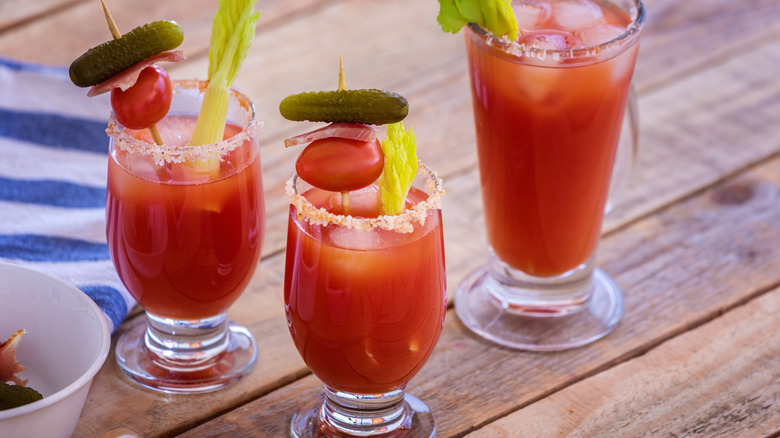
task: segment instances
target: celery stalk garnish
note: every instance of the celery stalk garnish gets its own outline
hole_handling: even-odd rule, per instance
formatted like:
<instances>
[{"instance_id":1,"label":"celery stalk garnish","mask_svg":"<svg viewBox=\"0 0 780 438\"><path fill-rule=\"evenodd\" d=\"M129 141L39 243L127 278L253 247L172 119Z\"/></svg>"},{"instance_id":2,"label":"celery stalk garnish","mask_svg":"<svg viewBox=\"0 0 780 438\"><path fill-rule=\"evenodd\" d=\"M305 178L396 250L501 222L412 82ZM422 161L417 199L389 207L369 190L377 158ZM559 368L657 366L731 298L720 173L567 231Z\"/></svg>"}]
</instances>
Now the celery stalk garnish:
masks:
<instances>
[{"instance_id":1,"label":"celery stalk garnish","mask_svg":"<svg viewBox=\"0 0 780 438\"><path fill-rule=\"evenodd\" d=\"M245 58L254 38L255 28L260 12L253 12L257 0L220 0L212 25L212 32L210 41L208 83L204 98L189 145L194 146L221 142L223 138L229 103L229 91L238 71ZM198 165L204 170L212 169L217 163L202 162Z\"/></svg>"},{"instance_id":2,"label":"celery stalk garnish","mask_svg":"<svg viewBox=\"0 0 780 438\"><path fill-rule=\"evenodd\" d=\"M402 122L387 125L387 138L383 140L381 144L385 160L382 176L379 183L379 194L381 203L382 215L397 215L405 211L405 200L417 172L418 161L416 151L416 137L411 128L406 131Z\"/></svg>"},{"instance_id":3,"label":"celery stalk garnish","mask_svg":"<svg viewBox=\"0 0 780 438\"><path fill-rule=\"evenodd\" d=\"M518 28L515 15L511 6L512 0L439 0L440 10L437 20L445 32L456 33L464 26L469 23L475 23L485 28L498 37L506 36L513 42L518 38Z\"/></svg>"}]
</instances>

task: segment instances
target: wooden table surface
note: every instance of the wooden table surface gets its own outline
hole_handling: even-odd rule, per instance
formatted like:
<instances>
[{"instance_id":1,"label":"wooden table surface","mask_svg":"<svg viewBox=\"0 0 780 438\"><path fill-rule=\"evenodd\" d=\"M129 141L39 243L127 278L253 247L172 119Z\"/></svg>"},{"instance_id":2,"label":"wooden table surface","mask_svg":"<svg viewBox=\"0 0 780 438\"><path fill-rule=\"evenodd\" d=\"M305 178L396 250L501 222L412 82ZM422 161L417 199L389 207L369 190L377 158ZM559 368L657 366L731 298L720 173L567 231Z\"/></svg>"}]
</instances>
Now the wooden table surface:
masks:
<instances>
[{"instance_id":1,"label":"wooden table surface","mask_svg":"<svg viewBox=\"0 0 780 438\"><path fill-rule=\"evenodd\" d=\"M618 209L607 217L597 264L614 277L625 293L625 315L613 333L590 346L558 353L519 352L493 345L469 333L450 308L436 351L407 389L427 403L438 420L439 436L500 437L779 437L780 429L780 0L646 0L647 16L635 78L641 121L639 164ZM260 0L261 17L253 47L235 85L253 99L265 124L261 139L268 228L262 261L248 289L230 311L230 317L248 326L259 343L259 362L251 374L230 388L201 396L163 395L140 388L122 377L111 355L94 382L74 436L93 437L124 427L143 437L286 436L293 411L322 390L299 357L286 327L282 298L287 202L283 188L299 151L284 149L282 139L301 131L301 126L278 116L278 102L289 93L336 88L338 57L344 55L349 88L381 87L403 93L412 105L407 122L417 132L420 157L444 177L446 192L443 208L450 298L463 278L487 259L463 33L445 35L436 24L436 0ZM53 65L67 65L87 48L110 38L98 0L0 0L0 56ZM173 78L206 77L209 30L218 0L108 0L121 31L157 19L175 19L184 27L186 61L168 68Z\"/></svg>"}]
</instances>

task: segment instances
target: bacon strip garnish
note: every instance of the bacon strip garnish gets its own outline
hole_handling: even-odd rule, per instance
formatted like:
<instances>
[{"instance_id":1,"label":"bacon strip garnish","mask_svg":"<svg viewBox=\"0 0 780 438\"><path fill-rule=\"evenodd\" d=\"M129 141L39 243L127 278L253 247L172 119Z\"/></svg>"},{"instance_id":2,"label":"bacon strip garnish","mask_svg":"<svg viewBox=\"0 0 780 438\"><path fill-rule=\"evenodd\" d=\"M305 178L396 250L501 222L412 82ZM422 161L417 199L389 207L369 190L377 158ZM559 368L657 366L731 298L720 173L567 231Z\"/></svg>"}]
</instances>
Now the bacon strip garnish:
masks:
<instances>
[{"instance_id":1,"label":"bacon strip garnish","mask_svg":"<svg viewBox=\"0 0 780 438\"><path fill-rule=\"evenodd\" d=\"M88 91L87 96L92 97L111 91L115 88L119 88L124 91L133 86L136 82L142 70L151 65L161 62L177 62L186 59L182 51L177 50L175 51L165 51L147 58L137 63L118 73L109 79L105 81L95 85Z\"/></svg>"},{"instance_id":2,"label":"bacon strip garnish","mask_svg":"<svg viewBox=\"0 0 780 438\"><path fill-rule=\"evenodd\" d=\"M18 346L25 331L23 330L18 330L8 339L2 343L0 343L0 381L5 382L13 382L18 385L25 386L29 380L23 380L17 377L16 374L27 369L17 362L15 355L16 349Z\"/></svg>"},{"instance_id":3,"label":"bacon strip garnish","mask_svg":"<svg viewBox=\"0 0 780 438\"><path fill-rule=\"evenodd\" d=\"M376 139L376 134L377 130L375 126L355 123L351 123L337 122L321 128L293 137L285 139L285 148L302 144L307 144L320 139L333 137L340 138L363 141L372 141Z\"/></svg>"}]
</instances>

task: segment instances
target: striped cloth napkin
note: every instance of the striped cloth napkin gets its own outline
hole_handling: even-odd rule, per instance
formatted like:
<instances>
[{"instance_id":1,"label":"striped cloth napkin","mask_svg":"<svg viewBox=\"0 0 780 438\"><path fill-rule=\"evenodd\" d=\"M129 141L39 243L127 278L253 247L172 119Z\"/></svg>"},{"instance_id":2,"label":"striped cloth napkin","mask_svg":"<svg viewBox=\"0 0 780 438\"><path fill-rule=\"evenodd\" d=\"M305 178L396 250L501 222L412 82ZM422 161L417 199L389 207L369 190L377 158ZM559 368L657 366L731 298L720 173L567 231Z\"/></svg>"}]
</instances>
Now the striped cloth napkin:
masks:
<instances>
[{"instance_id":1,"label":"striped cloth napkin","mask_svg":"<svg viewBox=\"0 0 780 438\"><path fill-rule=\"evenodd\" d=\"M119 326L135 303L120 281L110 260L105 231L106 178L108 138L105 132L110 106L107 95L90 98L86 97L86 90L76 87L70 82L66 68L23 63L0 57L0 262L22 265L59 278L78 287L93 299L106 315L112 330Z\"/></svg>"}]
</instances>

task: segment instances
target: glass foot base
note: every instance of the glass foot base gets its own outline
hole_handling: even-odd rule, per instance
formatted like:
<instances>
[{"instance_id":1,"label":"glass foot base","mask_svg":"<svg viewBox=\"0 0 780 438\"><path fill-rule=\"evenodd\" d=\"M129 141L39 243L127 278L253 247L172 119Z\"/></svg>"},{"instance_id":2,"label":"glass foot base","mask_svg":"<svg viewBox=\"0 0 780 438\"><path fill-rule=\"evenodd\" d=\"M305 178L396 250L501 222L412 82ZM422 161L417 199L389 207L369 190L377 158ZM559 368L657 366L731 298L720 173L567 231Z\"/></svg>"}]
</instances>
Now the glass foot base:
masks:
<instances>
[{"instance_id":1,"label":"glass foot base","mask_svg":"<svg viewBox=\"0 0 780 438\"><path fill-rule=\"evenodd\" d=\"M618 286L609 276L599 269L593 270L593 283L592 296L575 312L542 316L538 313L523 314L517 311L512 311L506 303L502 303L487 290L486 282L489 277L489 269L485 267L470 275L458 288L455 298L455 310L460 320L471 330L484 338L504 346L521 350L540 351L557 351L583 346L599 339L611 332L623 314L623 296Z\"/></svg>"},{"instance_id":2,"label":"glass foot base","mask_svg":"<svg viewBox=\"0 0 780 438\"><path fill-rule=\"evenodd\" d=\"M122 371L132 380L144 386L158 391L170 393L204 393L224 388L236 382L251 370L257 360L257 345L251 334L246 328L231 321L226 322L226 340L218 353L193 360L173 360L150 351L146 344L147 325L142 317L139 321L118 339L115 351L117 363Z\"/></svg>"},{"instance_id":3,"label":"glass foot base","mask_svg":"<svg viewBox=\"0 0 780 438\"><path fill-rule=\"evenodd\" d=\"M306 405L294 415L291 424L291 436L296 438L325 437L350 437L359 436L363 437L402 438L427 438L436 436L436 424L435 419L427 406L417 398L408 394L404 394L404 419L392 430L387 430L387 428L370 426L358 429L351 433L335 427L324 420L324 405L326 397L324 393ZM369 416L371 412L362 411L366 414L360 416ZM375 421L375 425L382 421Z\"/></svg>"}]
</instances>

